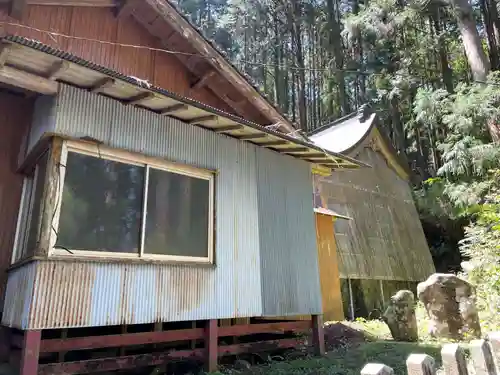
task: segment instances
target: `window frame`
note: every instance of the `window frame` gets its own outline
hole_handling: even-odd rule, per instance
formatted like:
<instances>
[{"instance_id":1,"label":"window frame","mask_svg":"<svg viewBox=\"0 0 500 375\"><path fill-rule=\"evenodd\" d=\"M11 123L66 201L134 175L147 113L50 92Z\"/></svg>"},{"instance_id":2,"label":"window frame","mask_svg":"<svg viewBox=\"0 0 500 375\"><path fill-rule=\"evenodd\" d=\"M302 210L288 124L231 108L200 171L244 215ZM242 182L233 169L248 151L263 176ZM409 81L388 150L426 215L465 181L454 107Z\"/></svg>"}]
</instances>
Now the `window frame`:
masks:
<instances>
[{"instance_id":1,"label":"window frame","mask_svg":"<svg viewBox=\"0 0 500 375\"><path fill-rule=\"evenodd\" d=\"M50 236L49 257L53 256L69 258L83 258L130 259L173 262L210 264L214 263L215 248L214 235L215 211L214 207L215 193L215 171L188 166L122 150L115 149L98 144L71 140L65 140L62 144L61 157L59 167L59 176L60 182L57 188L57 198L54 216L52 222L52 227L59 229L59 222L61 211L68 153L72 152L84 155L137 166L144 167L144 184L139 239L139 248L137 252L131 253L124 253L104 251L96 251L80 249L64 249L55 247L57 239L57 231L51 230ZM149 172L151 168L163 171L206 180L209 182L208 233L208 242L207 257L198 257L173 255L151 254L145 253L144 249L149 183Z\"/></svg>"},{"instance_id":2,"label":"window frame","mask_svg":"<svg viewBox=\"0 0 500 375\"><path fill-rule=\"evenodd\" d=\"M44 179L42 196L39 202L42 208L44 205L47 170L51 151L51 147L47 147L37 156L35 161L28 170L23 173L23 178L21 194L17 217L15 234L11 257L11 265L21 262L27 259L31 258L37 254L39 243L36 243L34 248L30 249L28 247L31 227L33 224L33 213L39 177ZM47 163L45 175L40 175L40 162L47 155ZM41 217L38 218L37 241L39 241L43 230Z\"/></svg>"}]
</instances>

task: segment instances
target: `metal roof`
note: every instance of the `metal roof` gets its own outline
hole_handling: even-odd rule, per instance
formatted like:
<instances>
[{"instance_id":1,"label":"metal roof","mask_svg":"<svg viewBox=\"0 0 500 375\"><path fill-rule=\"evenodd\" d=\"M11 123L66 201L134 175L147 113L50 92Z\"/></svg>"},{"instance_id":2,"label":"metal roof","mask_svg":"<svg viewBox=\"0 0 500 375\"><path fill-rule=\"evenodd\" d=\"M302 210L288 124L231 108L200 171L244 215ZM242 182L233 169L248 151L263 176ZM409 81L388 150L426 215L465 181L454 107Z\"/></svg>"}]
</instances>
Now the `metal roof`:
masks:
<instances>
[{"instance_id":1,"label":"metal roof","mask_svg":"<svg viewBox=\"0 0 500 375\"><path fill-rule=\"evenodd\" d=\"M3 53L5 57L5 65L0 72L0 81L44 94L57 95L57 81L94 92L121 101L123 104L137 106L156 113L173 117L192 125L201 127L288 155L328 169L356 168L369 165L334 151L329 151L318 145L275 131L196 101L155 86L134 77L127 76L105 67L83 59L64 51L53 48L38 41L15 35L9 35L2 38L2 42L9 44Z\"/></svg>"}]
</instances>

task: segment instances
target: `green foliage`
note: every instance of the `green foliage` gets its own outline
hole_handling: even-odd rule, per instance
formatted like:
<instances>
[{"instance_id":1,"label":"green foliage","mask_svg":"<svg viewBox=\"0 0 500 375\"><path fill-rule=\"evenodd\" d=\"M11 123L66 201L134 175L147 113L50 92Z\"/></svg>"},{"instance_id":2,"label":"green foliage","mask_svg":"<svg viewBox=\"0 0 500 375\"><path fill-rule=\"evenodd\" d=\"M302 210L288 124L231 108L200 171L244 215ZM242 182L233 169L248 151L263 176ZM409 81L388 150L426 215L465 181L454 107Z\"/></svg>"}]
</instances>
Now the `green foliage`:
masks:
<instances>
[{"instance_id":1,"label":"green foliage","mask_svg":"<svg viewBox=\"0 0 500 375\"><path fill-rule=\"evenodd\" d=\"M497 314L500 309L500 169L489 172L490 186L482 204L478 205L472 222L465 230L465 237L461 244L461 251L470 261L472 268L467 274L468 279L476 285L479 308L482 312L483 329L500 329L500 319Z\"/></svg>"}]
</instances>

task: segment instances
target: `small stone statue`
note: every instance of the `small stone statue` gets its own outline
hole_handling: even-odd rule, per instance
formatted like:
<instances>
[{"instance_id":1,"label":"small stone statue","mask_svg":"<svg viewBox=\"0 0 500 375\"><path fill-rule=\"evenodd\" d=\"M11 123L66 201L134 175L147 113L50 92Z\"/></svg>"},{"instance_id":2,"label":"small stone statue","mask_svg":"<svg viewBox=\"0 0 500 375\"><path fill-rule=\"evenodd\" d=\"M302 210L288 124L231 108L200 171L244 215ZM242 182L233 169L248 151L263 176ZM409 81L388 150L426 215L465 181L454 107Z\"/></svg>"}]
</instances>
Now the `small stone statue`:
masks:
<instances>
[{"instance_id":1,"label":"small stone statue","mask_svg":"<svg viewBox=\"0 0 500 375\"><path fill-rule=\"evenodd\" d=\"M384 313L383 317L390 330L392 336L394 340L411 342L418 341L418 333L416 316L415 311L415 299L413 293L408 290L401 290L391 297L389 305Z\"/></svg>"},{"instance_id":2,"label":"small stone statue","mask_svg":"<svg viewBox=\"0 0 500 375\"><path fill-rule=\"evenodd\" d=\"M435 337L460 340L466 333L476 338L480 338L481 332L478 315L475 303L476 303L475 289L470 283L452 274L439 274L438 273L430 276L426 281L419 284L417 288L418 296L419 300L423 302L431 322L430 333Z\"/></svg>"}]
</instances>

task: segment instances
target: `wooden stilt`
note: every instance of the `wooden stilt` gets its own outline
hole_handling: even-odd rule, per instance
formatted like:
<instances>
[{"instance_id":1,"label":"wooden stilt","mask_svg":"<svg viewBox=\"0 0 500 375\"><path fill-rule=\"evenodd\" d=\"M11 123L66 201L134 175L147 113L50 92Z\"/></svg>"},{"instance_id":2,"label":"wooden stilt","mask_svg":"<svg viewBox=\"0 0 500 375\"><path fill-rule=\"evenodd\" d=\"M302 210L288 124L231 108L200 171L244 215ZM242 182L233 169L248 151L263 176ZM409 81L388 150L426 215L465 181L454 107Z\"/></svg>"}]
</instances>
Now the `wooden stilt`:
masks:
<instances>
[{"instance_id":1,"label":"wooden stilt","mask_svg":"<svg viewBox=\"0 0 500 375\"><path fill-rule=\"evenodd\" d=\"M196 347L196 339L192 340L191 339L190 345L191 343L191 349L193 349L193 351ZM192 321L191 323L191 327L192 329L196 329L196 323L197 323L196 321Z\"/></svg>"},{"instance_id":2,"label":"wooden stilt","mask_svg":"<svg viewBox=\"0 0 500 375\"><path fill-rule=\"evenodd\" d=\"M312 331L314 351L316 355L325 355L325 347L324 332L322 315L312 315Z\"/></svg>"},{"instance_id":3,"label":"wooden stilt","mask_svg":"<svg viewBox=\"0 0 500 375\"><path fill-rule=\"evenodd\" d=\"M205 344L206 358L205 367L208 372L212 372L217 370L218 366L218 319L212 319L207 321L205 329Z\"/></svg>"},{"instance_id":4,"label":"wooden stilt","mask_svg":"<svg viewBox=\"0 0 500 375\"><path fill-rule=\"evenodd\" d=\"M33 375L38 373L38 364L40 348L41 338L41 330L29 330L25 331L21 356L20 367L19 375Z\"/></svg>"},{"instance_id":5,"label":"wooden stilt","mask_svg":"<svg viewBox=\"0 0 500 375\"><path fill-rule=\"evenodd\" d=\"M7 362L9 361L10 351L11 333L9 328L5 327L0 327L0 361L3 362Z\"/></svg>"},{"instance_id":6,"label":"wooden stilt","mask_svg":"<svg viewBox=\"0 0 500 375\"><path fill-rule=\"evenodd\" d=\"M62 351L60 352L58 352L58 361L60 362L64 362L64 357L66 353L67 352ZM61 334L61 339L63 340L67 338L68 329L62 329Z\"/></svg>"}]
</instances>

